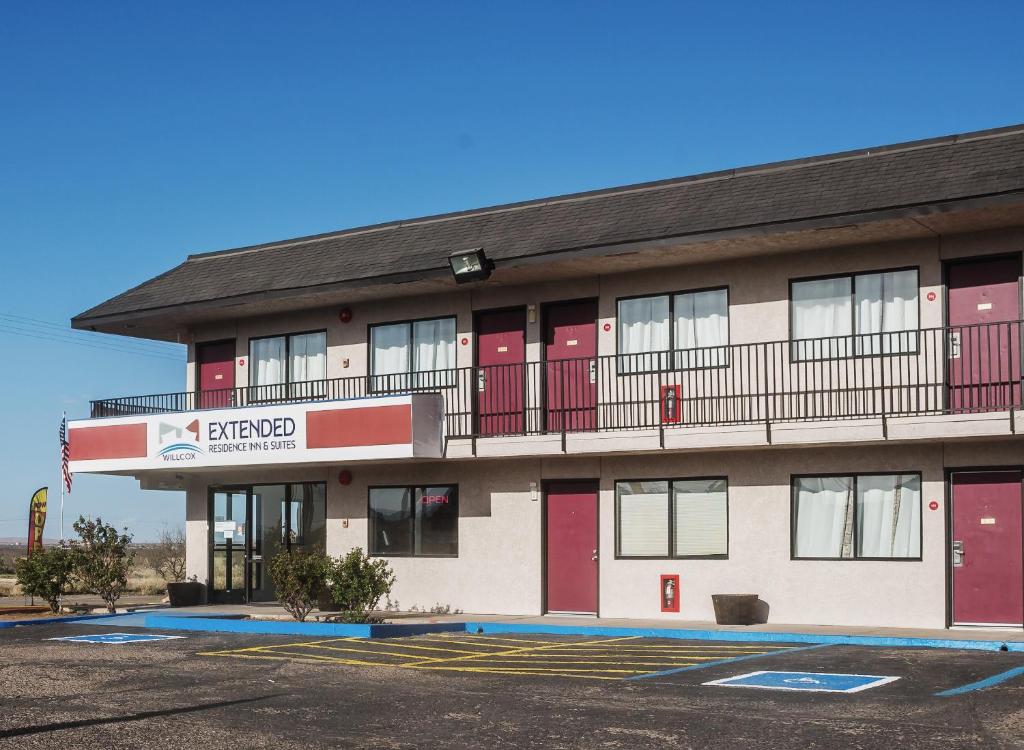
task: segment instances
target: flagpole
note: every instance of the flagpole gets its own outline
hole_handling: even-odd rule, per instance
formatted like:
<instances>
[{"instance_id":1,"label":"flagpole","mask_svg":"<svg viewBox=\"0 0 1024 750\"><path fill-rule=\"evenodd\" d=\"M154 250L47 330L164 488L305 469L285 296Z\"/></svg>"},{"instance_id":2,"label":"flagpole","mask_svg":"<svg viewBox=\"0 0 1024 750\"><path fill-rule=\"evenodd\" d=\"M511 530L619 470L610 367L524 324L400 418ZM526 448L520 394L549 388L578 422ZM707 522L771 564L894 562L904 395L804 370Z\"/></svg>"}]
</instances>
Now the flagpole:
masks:
<instances>
[{"instance_id":1,"label":"flagpole","mask_svg":"<svg viewBox=\"0 0 1024 750\"><path fill-rule=\"evenodd\" d=\"M61 447L62 452L60 485L61 489L60 496L60 538L61 546L64 547L64 505L65 483L63 472L64 463L63 458L63 444ZM62 425L66 425L66 411L62 413ZM65 434L65 440L68 438Z\"/></svg>"}]
</instances>

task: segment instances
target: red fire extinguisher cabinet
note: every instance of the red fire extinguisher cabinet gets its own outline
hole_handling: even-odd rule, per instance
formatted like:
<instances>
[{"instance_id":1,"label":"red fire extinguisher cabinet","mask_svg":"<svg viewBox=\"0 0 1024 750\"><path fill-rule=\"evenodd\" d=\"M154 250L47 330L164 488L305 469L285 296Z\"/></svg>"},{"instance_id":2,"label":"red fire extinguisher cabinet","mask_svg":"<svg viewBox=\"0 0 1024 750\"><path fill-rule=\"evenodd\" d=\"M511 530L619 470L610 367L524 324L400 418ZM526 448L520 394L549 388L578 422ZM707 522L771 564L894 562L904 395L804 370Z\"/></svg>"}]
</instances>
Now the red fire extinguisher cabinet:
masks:
<instances>
[{"instance_id":1,"label":"red fire extinguisher cabinet","mask_svg":"<svg viewBox=\"0 0 1024 750\"><path fill-rule=\"evenodd\" d=\"M664 574L660 576L660 588L661 612L673 612L678 613L680 609L679 575L674 575Z\"/></svg>"}]
</instances>

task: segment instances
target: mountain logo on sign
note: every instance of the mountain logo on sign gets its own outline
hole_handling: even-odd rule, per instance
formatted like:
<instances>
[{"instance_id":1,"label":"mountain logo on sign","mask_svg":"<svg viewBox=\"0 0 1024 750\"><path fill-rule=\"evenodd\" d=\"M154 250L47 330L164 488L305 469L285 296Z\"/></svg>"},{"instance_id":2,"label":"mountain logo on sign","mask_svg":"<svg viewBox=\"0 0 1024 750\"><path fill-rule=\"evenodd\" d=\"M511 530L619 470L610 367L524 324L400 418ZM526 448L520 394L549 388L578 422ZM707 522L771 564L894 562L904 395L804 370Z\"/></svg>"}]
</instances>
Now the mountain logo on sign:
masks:
<instances>
[{"instance_id":1,"label":"mountain logo on sign","mask_svg":"<svg viewBox=\"0 0 1024 750\"><path fill-rule=\"evenodd\" d=\"M206 453L199 445L200 433L199 421L196 419L184 426L175 425L164 422L159 422L158 436L161 447L158 453L159 456L179 458L189 454L196 455Z\"/></svg>"}]
</instances>

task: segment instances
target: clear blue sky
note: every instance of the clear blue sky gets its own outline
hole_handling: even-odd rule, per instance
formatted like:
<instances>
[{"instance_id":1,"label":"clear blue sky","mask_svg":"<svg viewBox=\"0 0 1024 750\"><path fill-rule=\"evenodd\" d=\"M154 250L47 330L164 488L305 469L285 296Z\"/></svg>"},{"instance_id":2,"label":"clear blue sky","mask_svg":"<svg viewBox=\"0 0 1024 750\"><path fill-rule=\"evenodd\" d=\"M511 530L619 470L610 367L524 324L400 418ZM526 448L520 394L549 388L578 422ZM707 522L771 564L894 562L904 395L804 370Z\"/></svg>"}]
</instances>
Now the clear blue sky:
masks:
<instances>
[{"instance_id":1,"label":"clear blue sky","mask_svg":"<svg viewBox=\"0 0 1024 750\"><path fill-rule=\"evenodd\" d=\"M33 323L18 325L14 315L57 323L178 263L189 254L392 219L1009 124L1024 121L1024 4L1018 2L754 3L523 2L493 3L303 3L4 3L0 13L0 338L7 355L0 376L0 537L25 535L28 497L40 485L59 486L56 434L61 411L83 418L91 398L181 390L185 355L173 347L110 342L133 352L100 350L62 340L97 341ZM180 493L140 493L132 479L80 476L66 514L89 513L129 527L142 540L184 520ZM14 334L54 330L57 341ZM56 502L47 532L57 534Z\"/></svg>"}]
</instances>

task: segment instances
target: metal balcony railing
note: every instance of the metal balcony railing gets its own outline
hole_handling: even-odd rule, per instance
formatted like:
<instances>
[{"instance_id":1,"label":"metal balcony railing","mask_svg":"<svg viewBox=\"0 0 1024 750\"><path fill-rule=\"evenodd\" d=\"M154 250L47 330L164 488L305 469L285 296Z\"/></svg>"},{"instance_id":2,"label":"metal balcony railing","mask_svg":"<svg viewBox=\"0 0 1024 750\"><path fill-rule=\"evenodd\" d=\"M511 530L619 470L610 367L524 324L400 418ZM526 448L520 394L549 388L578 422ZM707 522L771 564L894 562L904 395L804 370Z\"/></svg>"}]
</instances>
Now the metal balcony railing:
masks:
<instances>
[{"instance_id":1,"label":"metal balcony railing","mask_svg":"<svg viewBox=\"0 0 1024 750\"><path fill-rule=\"evenodd\" d=\"M678 426L706 426L766 422L827 420L1004 410L1022 405L1022 322L1015 321L887 333L741 344L716 347L388 375L350 377L270 386L248 386L225 390L137 396L92 401L91 417L121 416L353 398L422 392L439 393L444 397L446 436L461 437L639 429Z\"/></svg>"}]
</instances>

